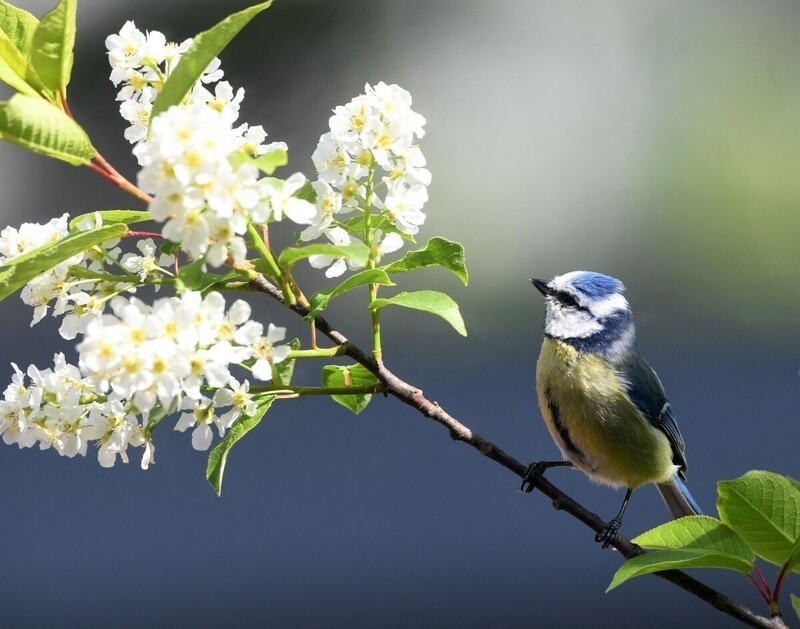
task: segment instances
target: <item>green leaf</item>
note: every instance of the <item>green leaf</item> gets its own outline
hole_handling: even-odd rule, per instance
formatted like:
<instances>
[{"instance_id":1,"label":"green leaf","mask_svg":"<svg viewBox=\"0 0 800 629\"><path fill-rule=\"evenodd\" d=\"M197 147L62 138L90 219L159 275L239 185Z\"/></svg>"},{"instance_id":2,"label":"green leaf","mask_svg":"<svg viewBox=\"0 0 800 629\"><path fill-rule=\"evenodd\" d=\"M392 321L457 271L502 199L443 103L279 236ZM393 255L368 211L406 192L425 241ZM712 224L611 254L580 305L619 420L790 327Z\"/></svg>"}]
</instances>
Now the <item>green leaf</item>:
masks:
<instances>
[{"instance_id":1,"label":"green leaf","mask_svg":"<svg viewBox=\"0 0 800 629\"><path fill-rule=\"evenodd\" d=\"M57 107L38 97L16 94L7 102L0 102L0 138L17 144L34 152L65 161L75 166L88 164L96 153L87 134L78 124Z\"/></svg>"},{"instance_id":2,"label":"green leaf","mask_svg":"<svg viewBox=\"0 0 800 629\"><path fill-rule=\"evenodd\" d=\"M294 370L296 359L290 358L272 365L273 375L273 381L279 385L290 385ZM291 340L288 344L291 350L298 350L301 344L299 339L296 338Z\"/></svg>"},{"instance_id":3,"label":"green leaf","mask_svg":"<svg viewBox=\"0 0 800 629\"><path fill-rule=\"evenodd\" d=\"M4 299L42 273L69 259L73 256L105 241L117 238L123 234L127 229L125 225L119 224L107 226L94 230L72 234L58 241L45 245L13 259L0 267L0 300Z\"/></svg>"},{"instance_id":4,"label":"green leaf","mask_svg":"<svg viewBox=\"0 0 800 629\"><path fill-rule=\"evenodd\" d=\"M717 568L731 570L746 574L753 570L752 563L739 557L722 553L705 551L697 549L684 549L682 550L672 550L656 551L630 559L618 569L606 591L607 592L617 587L629 579L651 573L666 570L676 569L680 570L692 568Z\"/></svg>"},{"instance_id":5,"label":"green leaf","mask_svg":"<svg viewBox=\"0 0 800 629\"><path fill-rule=\"evenodd\" d=\"M367 284L378 284L390 286L395 286L391 279L385 271L380 269L370 269L359 272L353 275L337 286L321 290L314 294L310 300L310 311L308 317L310 318L327 307L330 300L342 294L359 286Z\"/></svg>"},{"instance_id":6,"label":"green leaf","mask_svg":"<svg viewBox=\"0 0 800 629\"><path fill-rule=\"evenodd\" d=\"M306 181L298 190L294 192L292 196L307 201L312 204L316 202L316 198L317 198L315 189L314 189L311 181L306 180Z\"/></svg>"},{"instance_id":7,"label":"green leaf","mask_svg":"<svg viewBox=\"0 0 800 629\"><path fill-rule=\"evenodd\" d=\"M750 471L738 479L719 482L717 507L722 520L747 542L757 555L772 563L782 566L789 558L795 543L800 534L800 490L791 479L774 473L763 471Z\"/></svg>"},{"instance_id":8,"label":"green leaf","mask_svg":"<svg viewBox=\"0 0 800 629\"><path fill-rule=\"evenodd\" d=\"M467 336L465 326L457 304L452 298L441 292L429 290L423 290L414 292L403 292L391 298L378 298L370 303L369 310L375 310L390 305L394 305L429 312L442 318L446 321L462 336Z\"/></svg>"},{"instance_id":9,"label":"green leaf","mask_svg":"<svg viewBox=\"0 0 800 629\"><path fill-rule=\"evenodd\" d=\"M168 240L164 240L159 248L160 252L167 255L177 255L180 251L180 243L174 242Z\"/></svg>"},{"instance_id":10,"label":"green leaf","mask_svg":"<svg viewBox=\"0 0 800 629\"><path fill-rule=\"evenodd\" d=\"M80 223L87 219L93 219L97 213L100 215L102 220L102 225L121 224L127 225L152 220L149 212L145 210L100 210L79 215L70 220L69 227L72 232L77 231Z\"/></svg>"},{"instance_id":11,"label":"green leaf","mask_svg":"<svg viewBox=\"0 0 800 629\"><path fill-rule=\"evenodd\" d=\"M435 266L441 266L451 271L466 285L468 284L468 272L465 265L465 252L461 244L438 237L430 239L423 249L407 253L402 259L383 267L388 273L399 273L411 271L420 268Z\"/></svg>"},{"instance_id":12,"label":"green leaf","mask_svg":"<svg viewBox=\"0 0 800 629\"><path fill-rule=\"evenodd\" d=\"M31 56L31 61L34 69L44 86L55 93L62 89L66 88L69 83L73 62L73 50L75 41L77 0L60 0L56 8L44 16L35 31L33 37Z\"/></svg>"},{"instance_id":13,"label":"green leaf","mask_svg":"<svg viewBox=\"0 0 800 629\"><path fill-rule=\"evenodd\" d=\"M236 151L229 156L229 161L235 169L244 164L251 164L255 166L264 173L271 176L278 167L288 164L288 153L280 148L257 157L255 157L243 150ZM275 182L281 182L276 179Z\"/></svg>"},{"instance_id":14,"label":"green leaf","mask_svg":"<svg viewBox=\"0 0 800 629\"><path fill-rule=\"evenodd\" d=\"M38 97L37 91L29 82L27 78L29 67L25 54L18 48L14 40L7 34L5 30L0 30L0 81L5 83L18 92L29 95Z\"/></svg>"},{"instance_id":15,"label":"green leaf","mask_svg":"<svg viewBox=\"0 0 800 629\"><path fill-rule=\"evenodd\" d=\"M797 596L793 594L790 595L791 602L795 612L798 617L799 620L800 618L800 597Z\"/></svg>"},{"instance_id":16,"label":"green leaf","mask_svg":"<svg viewBox=\"0 0 800 629\"><path fill-rule=\"evenodd\" d=\"M209 454L206 473L206 478L217 494L221 496L222 483L228 454L233 446L246 434L260 423L264 415L268 411L274 400L274 396L265 396L258 401L256 410L253 415L240 417L233 425L224 439L213 448Z\"/></svg>"},{"instance_id":17,"label":"green leaf","mask_svg":"<svg viewBox=\"0 0 800 629\"><path fill-rule=\"evenodd\" d=\"M787 561L788 566L788 570L796 572L800 572L800 536L795 542L791 550L790 549L789 557Z\"/></svg>"},{"instance_id":18,"label":"green leaf","mask_svg":"<svg viewBox=\"0 0 800 629\"><path fill-rule=\"evenodd\" d=\"M288 155L286 151L282 149L276 149L253 159L253 163L263 172L268 175L272 175L277 168L288 164Z\"/></svg>"},{"instance_id":19,"label":"green leaf","mask_svg":"<svg viewBox=\"0 0 800 629\"><path fill-rule=\"evenodd\" d=\"M400 231L393 225L385 215L374 215L370 217L370 224L372 229L379 229L384 233L394 233L398 234L405 240L409 242L416 243L416 241L412 235ZM340 223L343 227L355 235L363 238L365 233L365 215L361 213L345 221Z\"/></svg>"},{"instance_id":20,"label":"green leaf","mask_svg":"<svg viewBox=\"0 0 800 629\"><path fill-rule=\"evenodd\" d=\"M26 10L20 8L10 4L4 0L0 0L0 31L3 31L14 46L26 59L30 54L32 47L33 35L39 23L38 19Z\"/></svg>"},{"instance_id":21,"label":"green leaf","mask_svg":"<svg viewBox=\"0 0 800 629\"><path fill-rule=\"evenodd\" d=\"M232 14L211 28L194 37L193 42L167 80L153 105L151 116L151 121L170 107L181 102L211 62L252 18L271 5L273 0L269 0Z\"/></svg>"},{"instance_id":22,"label":"green leaf","mask_svg":"<svg viewBox=\"0 0 800 629\"><path fill-rule=\"evenodd\" d=\"M661 525L642 534L635 538L633 542L645 548L661 550L672 549L697 549L734 555L751 562L755 560L755 554L745 541L740 538L733 530L723 523L713 517L697 515L684 517Z\"/></svg>"},{"instance_id":23,"label":"green leaf","mask_svg":"<svg viewBox=\"0 0 800 629\"><path fill-rule=\"evenodd\" d=\"M322 368L322 384L326 387L339 388L347 386L349 380L349 386L365 386L375 384L379 381L376 376L360 364L356 364L347 366L329 365ZM333 400L357 414L364 410L371 400L372 394L355 394L353 395L331 395Z\"/></svg>"},{"instance_id":24,"label":"green leaf","mask_svg":"<svg viewBox=\"0 0 800 629\"><path fill-rule=\"evenodd\" d=\"M128 283L133 282L139 284L138 276L129 272L127 275L117 275L109 273L95 271L79 264L68 267L70 277L87 279L91 279L118 284L119 283Z\"/></svg>"},{"instance_id":25,"label":"green leaf","mask_svg":"<svg viewBox=\"0 0 800 629\"><path fill-rule=\"evenodd\" d=\"M230 275L223 275L205 272L206 263L204 258L200 258L180 268L178 278L187 289L206 293L218 284L223 283L230 279Z\"/></svg>"},{"instance_id":26,"label":"green leaf","mask_svg":"<svg viewBox=\"0 0 800 629\"><path fill-rule=\"evenodd\" d=\"M281 252L278 259L279 265L284 268L290 267L300 260L315 255L321 255L330 256L336 258L341 257L353 260L358 264L363 266L368 262L369 250L363 243L352 245L338 246L323 244L315 244L302 247L288 247Z\"/></svg>"}]
</instances>

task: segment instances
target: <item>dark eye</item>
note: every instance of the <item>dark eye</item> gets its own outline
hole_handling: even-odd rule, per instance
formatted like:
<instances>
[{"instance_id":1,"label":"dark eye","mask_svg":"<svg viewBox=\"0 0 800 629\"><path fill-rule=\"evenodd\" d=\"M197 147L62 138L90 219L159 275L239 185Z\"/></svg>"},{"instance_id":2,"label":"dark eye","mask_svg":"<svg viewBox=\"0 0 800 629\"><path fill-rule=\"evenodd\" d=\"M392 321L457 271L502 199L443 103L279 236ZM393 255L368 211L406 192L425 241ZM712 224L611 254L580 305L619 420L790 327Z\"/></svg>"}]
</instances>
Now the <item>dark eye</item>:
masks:
<instances>
[{"instance_id":1,"label":"dark eye","mask_svg":"<svg viewBox=\"0 0 800 629\"><path fill-rule=\"evenodd\" d=\"M566 306L574 307L580 309L581 307L576 298L572 295L563 291L559 291L555 293L555 295L559 302Z\"/></svg>"}]
</instances>

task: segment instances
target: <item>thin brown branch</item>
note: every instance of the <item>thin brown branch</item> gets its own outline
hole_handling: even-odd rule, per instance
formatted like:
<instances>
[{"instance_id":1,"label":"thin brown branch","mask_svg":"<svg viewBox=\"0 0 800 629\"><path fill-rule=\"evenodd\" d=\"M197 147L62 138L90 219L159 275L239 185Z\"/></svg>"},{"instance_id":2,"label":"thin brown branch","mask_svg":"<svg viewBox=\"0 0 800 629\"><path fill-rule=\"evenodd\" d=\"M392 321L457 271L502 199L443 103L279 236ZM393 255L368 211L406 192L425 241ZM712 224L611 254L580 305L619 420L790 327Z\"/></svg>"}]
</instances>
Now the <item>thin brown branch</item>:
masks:
<instances>
[{"instance_id":1,"label":"thin brown branch","mask_svg":"<svg viewBox=\"0 0 800 629\"><path fill-rule=\"evenodd\" d=\"M527 466L514 458L493 443L482 437L450 415L435 401L430 401L420 389L404 381L389 371L381 361L377 361L353 344L323 318L315 317L314 322L316 328L335 343L345 348L345 354L365 367L378 377L386 392L419 411L424 415L447 428L452 438L471 446L483 455L498 463L520 478L525 474ZM658 577L670 582L708 603L718 610L750 626L777 629L785 629L786 625L781 618L768 618L757 614L744 605L726 596L683 572L675 570L653 573ZM598 534L607 525L600 517L577 502L540 474L532 479L532 484L552 501L553 507L571 515ZM256 289L267 294L302 317L307 317L309 309L298 304L286 304L280 289L262 275L257 275L252 282ZM611 544L627 559L646 554L644 550L620 535Z\"/></svg>"}]
</instances>

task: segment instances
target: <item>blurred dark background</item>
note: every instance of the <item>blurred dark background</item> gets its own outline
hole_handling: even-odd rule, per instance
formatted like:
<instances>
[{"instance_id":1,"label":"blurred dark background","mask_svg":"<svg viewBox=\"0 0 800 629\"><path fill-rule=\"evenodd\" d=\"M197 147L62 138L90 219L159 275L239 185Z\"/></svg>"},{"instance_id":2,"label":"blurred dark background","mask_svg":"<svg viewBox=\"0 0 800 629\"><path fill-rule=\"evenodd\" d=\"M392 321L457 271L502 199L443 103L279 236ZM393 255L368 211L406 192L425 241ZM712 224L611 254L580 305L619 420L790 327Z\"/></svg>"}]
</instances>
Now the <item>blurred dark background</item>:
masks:
<instances>
[{"instance_id":1,"label":"blurred dark background","mask_svg":"<svg viewBox=\"0 0 800 629\"><path fill-rule=\"evenodd\" d=\"M469 289L435 269L400 280L398 288L439 287L459 300L471 336L464 340L437 319L412 312L385 313L386 363L475 430L524 461L558 455L537 411L533 382L544 308L526 280L578 269L599 270L623 278L637 318L640 346L665 383L688 445L690 487L701 505L714 514L715 483L761 467L800 478L797 453L800 232L800 4L791 1L611 2L280 0L250 25L221 56L228 81L247 90L241 120L264 125L272 139L288 141L292 170L314 175L310 156L333 108L362 91L364 82L396 82L410 90L429 124L422 146L434 178L421 241L440 234L464 243L472 276ZM157 435L157 464L145 473L133 462L103 471L93 457L66 461L53 453L0 446L0 474L5 480L1 525L0 624L11 627L484 627L489 626L728 627L733 621L672 586L648 576L603 594L621 558L595 546L592 533L536 495L521 495L518 480L397 401L378 399L358 418L326 400L303 399L279 404L231 454L222 499L204 481L205 456L192 450L188 436L165 430ZM136 173L110 84L103 40L129 19L178 41L204 29L248 2L80 0L75 76L69 92L72 109L103 153L132 179ZM11 225L97 209L140 206L92 174L4 145L0 146L0 222ZM55 349L68 351L51 319L29 332L30 311L16 296L0 304L0 372L10 379L9 362L48 364ZM604 517L614 515L622 496L569 471L552 471L552 480ZM666 512L652 487L636 492L622 531L631 536L666 520ZM331 308L330 319L359 341L366 341L365 296L356 295ZM763 613L767 610L742 575L697 572L698 576ZM305 335L298 323L266 298L254 301L263 318ZM319 272L301 271L308 293L328 283ZM321 363L299 366L298 381L316 383ZM18 2L40 16L52 2ZM800 593L797 578L786 589Z\"/></svg>"}]
</instances>

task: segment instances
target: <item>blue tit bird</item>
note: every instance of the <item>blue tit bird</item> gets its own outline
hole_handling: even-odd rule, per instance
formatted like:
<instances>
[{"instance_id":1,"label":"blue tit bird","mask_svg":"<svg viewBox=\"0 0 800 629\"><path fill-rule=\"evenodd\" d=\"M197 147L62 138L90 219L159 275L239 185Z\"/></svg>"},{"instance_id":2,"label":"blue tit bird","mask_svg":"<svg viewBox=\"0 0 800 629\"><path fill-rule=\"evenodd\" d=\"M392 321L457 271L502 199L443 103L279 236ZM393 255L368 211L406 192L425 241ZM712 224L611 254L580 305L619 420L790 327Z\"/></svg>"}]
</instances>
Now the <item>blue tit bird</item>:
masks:
<instances>
[{"instance_id":1,"label":"blue tit bird","mask_svg":"<svg viewBox=\"0 0 800 629\"><path fill-rule=\"evenodd\" d=\"M624 287L621 281L600 273L577 271L558 276L549 281L532 279L532 283L544 296L546 307L543 344L537 364L536 383L540 408L548 429L564 457L563 461L533 463L524 478L522 490L533 490L532 477L551 467L570 466L583 471L594 481L627 489L620 511L595 538L606 548L616 536L633 490L644 484L655 483L674 518L702 513L684 483L687 467L684 442L660 380L637 349L631 308L623 295Z\"/></svg>"}]
</instances>

